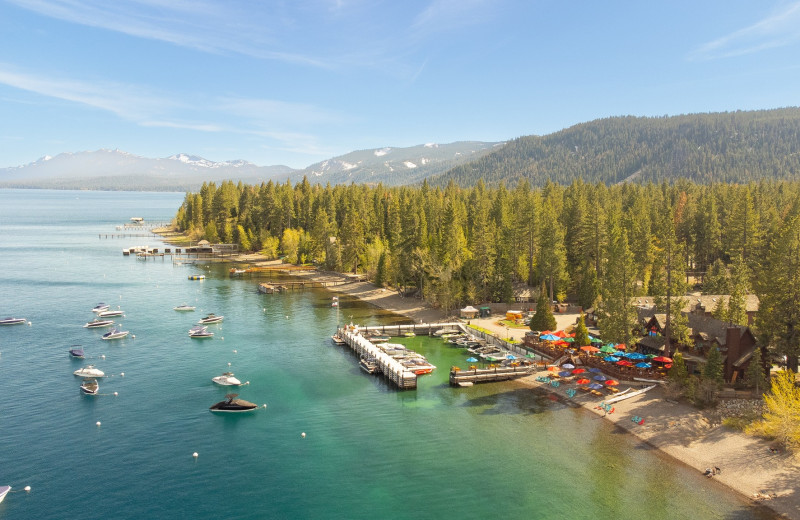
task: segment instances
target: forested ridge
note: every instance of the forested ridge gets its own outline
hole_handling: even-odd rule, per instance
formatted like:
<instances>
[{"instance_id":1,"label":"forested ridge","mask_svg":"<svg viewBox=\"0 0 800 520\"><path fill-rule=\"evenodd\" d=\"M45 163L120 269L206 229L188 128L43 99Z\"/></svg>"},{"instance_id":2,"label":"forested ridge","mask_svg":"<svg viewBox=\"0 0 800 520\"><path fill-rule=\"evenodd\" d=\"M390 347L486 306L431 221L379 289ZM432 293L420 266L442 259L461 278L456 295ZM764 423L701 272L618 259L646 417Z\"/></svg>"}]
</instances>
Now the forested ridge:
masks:
<instances>
[{"instance_id":1,"label":"forested ridge","mask_svg":"<svg viewBox=\"0 0 800 520\"><path fill-rule=\"evenodd\" d=\"M612 117L579 124L547 136L525 136L510 141L503 147L475 161L458 166L440 176L430 180L431 184L444 186L452 180L461 186L473 186L479 178L491 186L503 181L510 186L525 178L533 186L542 186L549 181L566 185L579 178L588 183L600 182L612 184L628 180L644 183L686 179L700 183L725 182L747 183L764 179L800 180L800 108L783 108L772 110L695 114L667 117Z\"/></svg>"}]
</instances>

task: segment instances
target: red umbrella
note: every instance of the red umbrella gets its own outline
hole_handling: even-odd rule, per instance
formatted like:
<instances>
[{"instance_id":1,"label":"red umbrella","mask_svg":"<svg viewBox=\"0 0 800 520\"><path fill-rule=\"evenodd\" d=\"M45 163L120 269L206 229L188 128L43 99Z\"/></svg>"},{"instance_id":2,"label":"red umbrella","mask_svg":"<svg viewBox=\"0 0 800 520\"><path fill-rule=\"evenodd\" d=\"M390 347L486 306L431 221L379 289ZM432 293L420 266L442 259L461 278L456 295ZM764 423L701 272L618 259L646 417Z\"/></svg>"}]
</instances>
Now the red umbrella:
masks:
<instances>
[{"instance_id":1,"label":"red umbrella","mask_svg":"<svg viewBox=\"0 0 800 520\"><path fill-rule=\"evenodd\" d=\"M558 372L560 371L560 367L556 366L550 366L549 368L548 366L548 371L554 372Z\"/></svg>"},{"instance_id":2,"label":"red umbrella","mask_svg":"<svg viewBox=\"0 0 800 520\"><path fill-rule=\"evenodd\" d=\"M623 366L632 366L632 363L629 361L625 360L621 360L616 362L616 365Z\"/></svg>"},{"instance_id":3,"label":"red umbrella","mask_svg":"<svg viewBox=\"0 0 800 520\"><path fill-rule=\"evenodd\" d=\"M653 358L653 361L664 363L672 363L673 361L671 358L663 356L660 356Z\"/></svg>"},{"instance_id":4,"label":"red umbrella","mask_svg":"<svg viewBox=\"0 0 800 520\"><path fill-rule=\"evenodd\" d=\"M577 368L573 370L572 369L572 374L580 374L586 372L586 370L582 368Z\"/></svg>"},{"instance_id":5,"label":"red umbrella","mask_svg":"<svg viewBox=\"0 0 800 520\"><path fill-rule=\"evenodd\" d=\"M608 380L604 383L608 386L615 386L619 385L619 382L615 380L611 379Z\"/></svg>"},{"instance_id":6,"label":"red umbrella","mask_svg":"<svg viewBox=\"0 0 800 520\"><path fill-rule=\"evenodd\" d=\"M624 344L618 344L614 347L618 350L624 350L626 349L626 345Z\"/></svg>"},{"instance_id":7,"label":"red umbrella","mask_svg":"<svg viewBox=\"0 0 800 520\"><path fill-rule=\"evenodd\" d=\"M581 385L585 384L589 384L591 382L589 379L585 378L581 378L576 381L577 384Z\"/></svg>"}]
</instances>

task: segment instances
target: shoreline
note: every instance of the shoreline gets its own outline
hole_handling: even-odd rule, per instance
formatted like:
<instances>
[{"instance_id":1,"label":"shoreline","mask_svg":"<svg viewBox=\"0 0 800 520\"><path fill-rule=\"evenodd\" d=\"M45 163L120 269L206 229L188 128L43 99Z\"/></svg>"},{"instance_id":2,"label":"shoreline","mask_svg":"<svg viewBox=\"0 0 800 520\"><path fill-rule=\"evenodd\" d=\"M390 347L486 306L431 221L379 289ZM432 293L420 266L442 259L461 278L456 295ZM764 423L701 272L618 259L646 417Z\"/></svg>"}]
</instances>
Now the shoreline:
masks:
<instances>
[{"instance_id":1,"label":"shoreline","mask_svg":"<svg viewBox=\"0 0 800 520\"><path fill-rule=\"evenodd\" d=\"M560 391L548 384L536 381L536 377L549 372L539 372L513 382L520 385L556 396L602 418L678 463L693 468L702 473L708 468L720 467L721 472L711 477L747 502L759 507L763 507L783 518L800 519L800 495L795 487L796 479L800 472L800 462L786 452L772 453L769 442L709 421L709 414L685 403L665 400L660 386L640 395L613 404L614 412L606 414L596 407L603 399L578 392L572 399L565 394L566 385L559 387ZM330 292L348 295L387 311L407 318L417 323L436 323L447 319L447 313L432 307L421 299L401 297L396 291L377 287L370 282L352 282L328 288ZM291 275L317 281L340 280L346 276L335 272L314 271L293 273ZM260 260L254 255L242 255L232 261L266 265L273 262ZM573 316L557 316L559 329L575 320ZM635 415L645 420L641 425L630 420ZM497 319L483 320L491 323Z\"/></svg>"}]
</instances>

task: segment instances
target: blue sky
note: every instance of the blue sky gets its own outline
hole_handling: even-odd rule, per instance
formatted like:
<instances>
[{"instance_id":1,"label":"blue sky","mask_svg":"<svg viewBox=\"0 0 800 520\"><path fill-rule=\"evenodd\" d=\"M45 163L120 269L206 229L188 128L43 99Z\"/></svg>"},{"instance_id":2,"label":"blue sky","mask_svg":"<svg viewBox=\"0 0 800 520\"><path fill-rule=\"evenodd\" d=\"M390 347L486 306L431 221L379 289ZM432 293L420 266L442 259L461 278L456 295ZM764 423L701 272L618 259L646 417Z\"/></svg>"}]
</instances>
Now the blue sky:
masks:
<instances>
[{"instance_id":1,"label":"blue sky","mask_svg":"<svg viewBox=\"0 0 800 520\"><path fill-rule=\"evenodd\" d=\"M465 140L502 141L523 135L544 135L581 122L617 115L655 116L702 112L765 109L800 105L800 2L732 0L649 2L630 1L588 2L521 0L382 0L0 0L0 167L22 165L45 155L110 148L150 157L187 153L217 161L244 159L260 165L284 164L299 168L352 150Z\"/></svg>"}]
</instances>

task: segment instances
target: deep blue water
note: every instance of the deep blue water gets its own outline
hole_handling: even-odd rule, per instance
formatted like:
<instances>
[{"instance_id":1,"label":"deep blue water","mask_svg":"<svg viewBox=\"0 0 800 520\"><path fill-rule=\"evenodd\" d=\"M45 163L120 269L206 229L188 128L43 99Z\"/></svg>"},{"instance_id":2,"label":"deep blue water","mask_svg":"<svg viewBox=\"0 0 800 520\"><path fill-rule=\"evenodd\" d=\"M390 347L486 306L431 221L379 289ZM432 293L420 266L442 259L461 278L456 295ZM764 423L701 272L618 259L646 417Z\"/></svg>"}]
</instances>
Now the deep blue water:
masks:
<instances>
[{"instance_id":1,"label":"deep blue water","mask_svg":"<svg viewBox=\"0 0 800 520\"><path fill-rule=\"evenodd\" d=\"M32 324L0 328L0 482L15 488L0 506L1 519L278 518L570 518L575 519L764 518L734 495L693 471L670 461L591 414L553 402L514 383L455 389L446 385L449 365L463 363L468 354L426 337L404 340L427 355L440 370L421 378L417 391L400 392L358 369L356 356L329 341L339 320L370 324L396 322L398 318L343 298L338 313L330 305L331 292L301 291L277 295L258 295L256 278L229 278L225 267L173 265L169 259L144 261L122 256L121 248L139 245L162 246L155 238L99 239L136 215L154 222L172 218L184 194L26 190L0 190L0 316L25 316ZM237 390L243 398L268 407L247 415L217 416L207 409L231 390L214 385L210 379L228 369L251 384ZM134 336L114 343L100 340L103 331L82 328L93 316L90 309L101 300L127 312L121 322ZM81 396L74 370L91 362L107 373L98 396ZM195 321L210 311L226 317L211 340L191 340L185 333ZM71 344L81 344L91 360L71 360L66 352ZM184 302L198 306L195 313L177 313L171 308ZM205 281L188 281L189 274L206 274Z\"/></svg>"}]
</instances>

